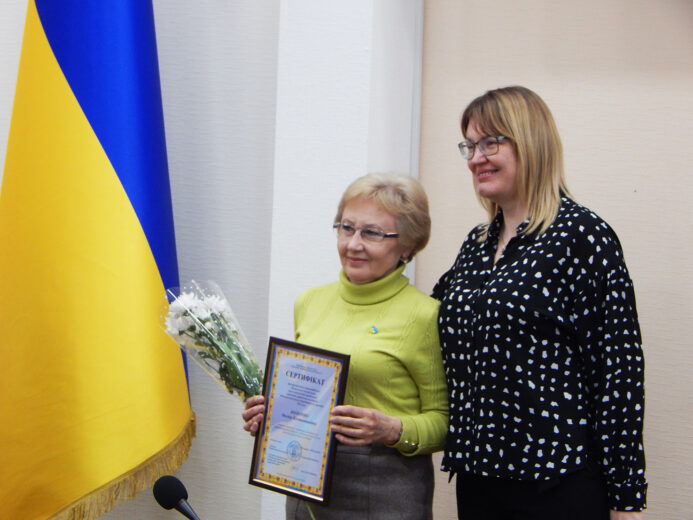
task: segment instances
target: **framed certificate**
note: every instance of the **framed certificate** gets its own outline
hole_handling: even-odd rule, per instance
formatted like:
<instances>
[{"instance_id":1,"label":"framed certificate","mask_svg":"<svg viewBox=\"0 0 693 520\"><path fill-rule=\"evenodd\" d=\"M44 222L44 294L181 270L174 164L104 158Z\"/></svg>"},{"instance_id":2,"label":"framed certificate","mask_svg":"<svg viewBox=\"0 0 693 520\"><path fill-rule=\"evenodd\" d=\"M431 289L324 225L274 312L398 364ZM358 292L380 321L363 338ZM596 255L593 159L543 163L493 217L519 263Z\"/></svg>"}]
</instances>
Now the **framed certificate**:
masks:
<instances>
[{"instance_id":1,"label":"framed certificate","mask_svg":"<svg viewBox=\"0 0 693 520\"><path fill-rule=\"evenodd\" d=\"M249 483L286 494L321 503L327 503L335 451L335 441L330 431L329 415L332 408L342 403L348 372L349 356L276 338L270 337L266 365L263 390L265 397L265 416L255 440Z\"/></svg>"}]
</instances>

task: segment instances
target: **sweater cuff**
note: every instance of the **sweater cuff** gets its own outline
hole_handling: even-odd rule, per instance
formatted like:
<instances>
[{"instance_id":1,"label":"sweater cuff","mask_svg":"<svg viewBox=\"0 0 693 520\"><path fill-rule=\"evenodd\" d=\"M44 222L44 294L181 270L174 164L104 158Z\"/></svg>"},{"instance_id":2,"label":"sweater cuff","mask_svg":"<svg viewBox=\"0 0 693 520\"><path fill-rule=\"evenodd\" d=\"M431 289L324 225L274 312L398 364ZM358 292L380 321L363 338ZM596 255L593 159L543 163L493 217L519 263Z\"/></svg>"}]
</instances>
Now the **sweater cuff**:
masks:
<instances>
[{"instance_id":1,"label":"sweater cuff","mask_svg":"<svg viewBox=\"0 0 693 520\"><path fill-rule=\"evenodd\" d=\"M394 444L388 446L396 449L404 455L412 455L416 453L420 446L417 429L413 421L410 417L400 417L402 424L402 432L398 441Z\"/></svg>"},{"instance_id":2,"label":"sweater cuff","mask_svg":"<svg viewBox=\"0 0 693 520\"><path fill-rule=\"evenodd\" d=\"M646 507L646 498L648 483L629 485L615 484L608 484L607 488L609 505L612 510L621 511L643 511Z\"/></svg>"}]
</instances>

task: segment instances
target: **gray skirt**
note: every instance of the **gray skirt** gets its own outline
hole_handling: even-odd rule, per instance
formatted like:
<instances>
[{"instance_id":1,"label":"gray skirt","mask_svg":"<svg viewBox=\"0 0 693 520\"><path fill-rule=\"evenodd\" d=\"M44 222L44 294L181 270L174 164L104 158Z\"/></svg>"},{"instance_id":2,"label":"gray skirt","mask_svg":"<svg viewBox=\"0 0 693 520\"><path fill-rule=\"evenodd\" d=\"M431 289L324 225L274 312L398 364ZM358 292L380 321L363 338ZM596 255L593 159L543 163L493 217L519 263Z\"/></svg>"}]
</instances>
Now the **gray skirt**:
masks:
<instances>
[{"instance_id":1,"label":"gray skirt","mask_svg":"<svg viewBox=\"0 0 693 520\"><path fill-rule=\"evenodd\" d=\"M286 520L311 520L306 504L310 506L317 520L431 520L434 479L431 455L403 456L397 450L380 445L361 447L352 447L338 443L336 453L328 505L324 505L287 496L286 509Z\"/></svg>"}]
</instances>

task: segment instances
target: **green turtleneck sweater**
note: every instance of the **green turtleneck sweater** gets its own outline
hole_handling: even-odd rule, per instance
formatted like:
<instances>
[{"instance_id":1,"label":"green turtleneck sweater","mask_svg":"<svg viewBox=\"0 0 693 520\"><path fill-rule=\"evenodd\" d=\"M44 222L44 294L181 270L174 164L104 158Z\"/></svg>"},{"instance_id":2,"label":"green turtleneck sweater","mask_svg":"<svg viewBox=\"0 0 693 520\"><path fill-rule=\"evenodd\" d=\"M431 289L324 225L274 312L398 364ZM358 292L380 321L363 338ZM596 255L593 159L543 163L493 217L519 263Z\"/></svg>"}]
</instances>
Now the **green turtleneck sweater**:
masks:
<instances>
[{"instance_id":1,"label":"green turtleneck sweater","mask_svg":"<svg viewBox=\"0 0 693 520\"><path fill-rule=\"evenodd\" d=\"M350 283L342 271L338 282L320 286L302 292L296 300L294 310L295 337L297 342L351 355L344 403L377 410L402 420L403 429L400 439L393 447L407 455L429 453L442 449L446 435L448 419L446 379L443 368L437 328L438 302L409 284L408 278L402 274L403 265L385 277L372 283L359 285Z\"/></svg>"}]
</instances>

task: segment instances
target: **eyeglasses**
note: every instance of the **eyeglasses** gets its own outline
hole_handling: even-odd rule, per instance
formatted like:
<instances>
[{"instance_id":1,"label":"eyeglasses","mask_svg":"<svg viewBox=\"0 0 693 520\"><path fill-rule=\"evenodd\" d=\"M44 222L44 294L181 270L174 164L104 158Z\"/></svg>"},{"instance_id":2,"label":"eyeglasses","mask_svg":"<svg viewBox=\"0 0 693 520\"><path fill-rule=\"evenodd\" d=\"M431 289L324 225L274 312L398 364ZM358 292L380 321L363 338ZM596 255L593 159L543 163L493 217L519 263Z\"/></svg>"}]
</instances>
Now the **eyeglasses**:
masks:
<instances>
[{"instance_id":1,"label":"eyeglasses","mask_svg":"<svg viewBox=\"0 0 693 520\"><path fill-rule=\"evenodd\" d=\"M367 227L361 228L357 228L351 224L344 222L338 222L333 224L333 228L337 230L337 234L340 239L353 237L358 231L362 239L369 242L381 242L386 238L394 238L400 235L397 233L387 233L379 229Z\"/></svg>"},{"instance_id":2,"label":"eyeglasses","mask_svg":"<svg viewBox=\"0 0 693 520\"><path fill-rule=\"evenodd\" d=\"M486 136L475 142L467 140L461 141L458 145L460 152L465 160L469 160L474 156L475 148L478 148L480 152L487 157L494 155L498 152L500 143L508 138L504 136Z\"/></svg>"}]
</instances>

